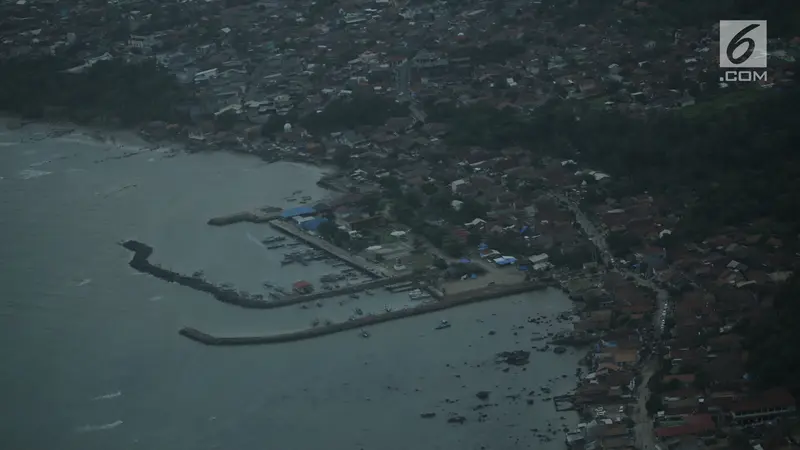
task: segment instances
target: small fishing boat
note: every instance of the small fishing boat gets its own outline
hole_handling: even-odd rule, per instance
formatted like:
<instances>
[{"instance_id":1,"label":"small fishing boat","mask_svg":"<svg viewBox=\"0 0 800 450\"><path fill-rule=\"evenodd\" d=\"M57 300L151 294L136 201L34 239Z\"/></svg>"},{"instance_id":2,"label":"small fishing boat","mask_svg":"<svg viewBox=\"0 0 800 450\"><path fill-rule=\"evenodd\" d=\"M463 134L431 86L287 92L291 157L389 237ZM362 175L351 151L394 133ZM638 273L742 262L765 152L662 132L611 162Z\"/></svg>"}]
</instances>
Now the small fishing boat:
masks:
<instances>
[{"instance_id":1,"label":"small fishing boat","mask_svg":"<svg viewBox=\"0 0 800 450\"><path fill-rule=\"evenodd\" d=\"M451 326L451 324L446 320L442 320L439 325L435 327L436 330L440 330L444 329L452 327Z\"/></svg>"},{"instance_id":2,"label":"small fishing boat","mask_svg":"<svg viewBox=\"0 0 800 450\"><path fill-rule=\"evenodd\" d=\"M363 313L362 309L359 308L355 309L355 311L356 315L360 315L359 316L363 315Z\"/></svg>"},{"instance_id":3,"label":"small fishing boat","mask_svg":"<svg viewBox=\"0 0 800 450\"><path fill-rule=\"evenodd\" d=\"M364 338L368 338L372 335L365 330L362 330L361 333L361 337Z\"/></svg>"}]
</instances>

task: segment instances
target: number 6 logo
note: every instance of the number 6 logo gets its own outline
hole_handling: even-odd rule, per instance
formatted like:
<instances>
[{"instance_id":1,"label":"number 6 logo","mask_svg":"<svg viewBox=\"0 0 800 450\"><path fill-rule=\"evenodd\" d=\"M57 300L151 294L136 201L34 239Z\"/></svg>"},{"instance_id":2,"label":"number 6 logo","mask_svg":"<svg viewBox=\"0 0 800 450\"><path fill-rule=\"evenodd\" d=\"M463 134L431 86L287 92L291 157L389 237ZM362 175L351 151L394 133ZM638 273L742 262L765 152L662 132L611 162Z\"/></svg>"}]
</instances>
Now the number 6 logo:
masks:
<instances>
[{"instance_id":1,"label":"number 6 logo","mask_svg":"<svg viewBox=\"0 0 800 450\"><path fill-rule=\"evenodd\" d=\"M719 25L720 39L719 55L720 67L734 69L766 68L767 40L767 22L762 20L722 20Z\"/></svg>"},{"instance_id":2,"label":"number 6 logo","mask_svg":"<svg viewBox=\"0 0 800 450\"><path fill-rule=\"evenodd\" d=\"M738 65L748 60L753 55L756 45L755 41L751 38L746 36L749 32L759 27L761 24L751 24L746 27L734 35L733 39L728 44L726 50L727 58L733 63ZM739 57L733 56L738 48L746 44L747 48Z\"/></svg>"}]
</instances>

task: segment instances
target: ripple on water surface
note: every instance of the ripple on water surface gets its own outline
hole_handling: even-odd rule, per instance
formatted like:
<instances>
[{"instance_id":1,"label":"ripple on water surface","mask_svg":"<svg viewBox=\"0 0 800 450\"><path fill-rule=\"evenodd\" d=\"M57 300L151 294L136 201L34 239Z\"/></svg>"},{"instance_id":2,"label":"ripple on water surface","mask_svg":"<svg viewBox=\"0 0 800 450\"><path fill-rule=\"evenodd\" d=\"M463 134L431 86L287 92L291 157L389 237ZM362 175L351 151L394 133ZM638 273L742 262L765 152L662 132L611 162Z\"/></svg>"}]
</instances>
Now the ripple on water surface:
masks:
<instances>
[{"instance_id":1,"label":"ripple on water surface","mask_svg":"<svg viewBox=\"0 0 800 450\"><path fill-rule=\"evenodd\" d=\"M4 400L0 405L0 443L3 448L116 449L264 449L359 448L384 450L562 448L561 434L542 444L530 429L558 428L575 418L556 413L540 387L550 387L554 395L571 390L578 353L536 352L538 332L557 331L560 326L528 324L526 317L554 316L572 306L559 291L531 293L376 326L367 340L352 332L280 346L210 349L176 335L182 325L227 335L277 332L305 327L315 318L345 319L358 307L366 313L407 304L407 295L377 292L371 297L326 300L320 308L253 311L220 304L208 296L145 276L133 276L127 263L131 255L114 243L133 237L154 246L153 262L184 272L204 270L208 277L256 292L267 279L287 287L299 279L315 279L332 269L323 265L280 268L281 253L269 252L252 242L274 233L265 225L246 224L220 228L205 226L207 218L269 204L287 206L285 198L298 189L318 200L328 194L314 184L322 172L317 168L285 163L266 165L252 159L220 154L169 157L167 152L143 151L124 157L136 143L87 141L84 135L47 138L47 130L30 133L26 129L2 133L0 140L17 144L5 146L0 158L4 186L0 195L4 215L0 231L14 238L0 248L0 274L7 292L0 304L0 345L6 358L0 380ZM531 363L520 367L494 363L497 351L532 350ZM464 425L446 423L451 414L465 416ZM451 329L434 330L440 320L449 320ZM52 172L49 176L20 178L35 171ZM477 399L477 391L491 391L488 401ZM426 420L419 414L433 412L437 416Z\"/></svg>"}]
</instances>

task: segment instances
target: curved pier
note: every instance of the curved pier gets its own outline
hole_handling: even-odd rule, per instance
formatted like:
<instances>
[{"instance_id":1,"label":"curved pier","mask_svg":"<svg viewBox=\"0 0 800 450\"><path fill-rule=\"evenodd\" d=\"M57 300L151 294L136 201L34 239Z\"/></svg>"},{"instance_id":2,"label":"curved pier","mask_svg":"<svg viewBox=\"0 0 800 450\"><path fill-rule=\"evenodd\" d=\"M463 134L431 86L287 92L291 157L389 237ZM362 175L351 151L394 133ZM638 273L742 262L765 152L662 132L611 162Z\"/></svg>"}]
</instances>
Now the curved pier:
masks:
<instances>
[{"instance_id":1,"label":"curved pier","mask_svg":"<svg viewBox=\"0 0 800 450\"><path fill-rule=\"evenodd\" d=\"M496 285L447 297L442 300L424 304L419 306L381 314L368 316L344 322L294 332L263 336L225 337L214 336L191 327L182 328L178 333L188 338L205 345L218 346L265 345L291 342L321 337L350 330L358 329L386 322L430 313L501 297L550 287L548 283L530 282L525 282L512 285Z\"/></svg>"},{"instance_id":2,"label":"curved pier","mask_svg":"<svg viewBox=\"0 0 800 450\"><path fill-rule=\"evenodd\" d=\"M259 299L251 294L241 292L234 289L218 286L199 277L189 276L168 270L150 263L149 258L153 252L153 248L143 243L131 239L120 244L134 254L128 265L141 273L145 273L165 281L178 284L198 291L210 294L219 301L225 303L247 308L264 309L275 308L272 303Z\"/></svg>"},{"instance_id":3,"label":"curved pier","mask_svg":"<svg viewBox=\"0 0 800 450\"><path fill-rule=\"evenodd\" d=\"M149 258L153 252L153 248L141 242L130 240L120 244L125 248L135 254L128 264L137 271L148 274L165 281L179 284L192 289L210 294L216 299L224 303L252 309L274 309L358 292L412 279L415 277L411 274L390 278L383 278L330 291L321 291L304 295L291 295L277 300L269 301L256 297L255 295L229 288L222 287L209 282L199 277L185 275L165 269L150 263Z\"/></svg>"}]
</instances>

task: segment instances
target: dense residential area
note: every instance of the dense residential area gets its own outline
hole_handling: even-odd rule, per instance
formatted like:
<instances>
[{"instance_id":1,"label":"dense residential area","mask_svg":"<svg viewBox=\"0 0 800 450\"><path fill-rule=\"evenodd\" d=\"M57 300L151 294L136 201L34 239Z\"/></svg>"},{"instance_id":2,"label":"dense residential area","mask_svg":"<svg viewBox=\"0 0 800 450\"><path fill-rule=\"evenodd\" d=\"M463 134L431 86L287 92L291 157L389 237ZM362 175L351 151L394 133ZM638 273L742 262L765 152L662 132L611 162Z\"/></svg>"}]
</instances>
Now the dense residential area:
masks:
<instances>
[{"instance_id":1,"label":"dense residential area","mask_svg":"<svg viewBox=\"0 0 800 450\"><path fill-rule=\"evenodd\" d=\"M585 366L574 391L563 397L585 420L564 434L569 449L790 449L800 444L796 408L800 387L800 335L793 322L800 312L800 218L800 163L797 152L800 95L796 86L800 40L779 16L793 16L767 1L733 17L775 18L776 32L770 37L767 82L730 84L719 81L717 21L738 5L691 14L685 2L432 1L205 1L201 2L81 1L67 9L55 1L20 1L1 5L0 78L1 108L28 120L62 120L107 127L132 126L152 141L181 141L192 151L226 150L252 154L267 160L291 159L333 167L320 184L343 195L333 202L306 208L293 218L301 228L395 272L435 273L452 293L482 285L536 278L557 282L577 303L572 332L553 337L553 344L586 348Z\"/></svg>"}]
</instances>

